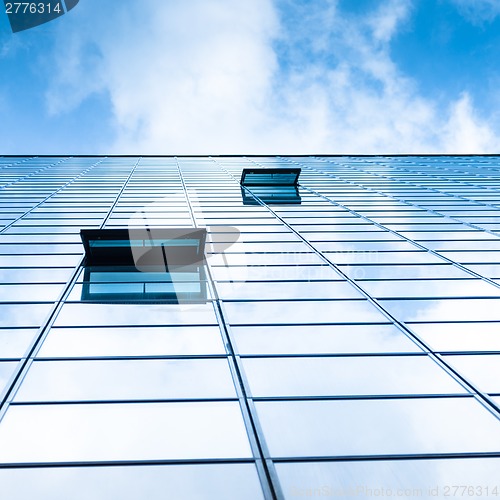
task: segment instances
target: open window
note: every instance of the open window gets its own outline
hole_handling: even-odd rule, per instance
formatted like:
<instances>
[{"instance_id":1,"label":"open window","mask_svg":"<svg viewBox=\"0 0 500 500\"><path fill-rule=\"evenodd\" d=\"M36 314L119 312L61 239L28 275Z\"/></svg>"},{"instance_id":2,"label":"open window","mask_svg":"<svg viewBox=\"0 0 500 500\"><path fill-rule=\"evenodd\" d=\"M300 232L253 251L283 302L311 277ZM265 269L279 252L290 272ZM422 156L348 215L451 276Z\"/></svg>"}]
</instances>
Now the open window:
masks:
<instances>
[{"instance_id":1,"label":"open window","mask_svg":"<svg viewBox=\"0 0 500 500\"><path fill-rule=\"evenodd\" d=\"M205 302L207 298L207 284L205 270L205 252L206 230L194 228L147 228L140 227L125 229L81 230L81 236L85 251L85 264L82 286L82 301L109 302L153 302L182 303Z\"/></svg>"},{"instance_id":2,"label":"open window","mask_svg":"<svg viewBox=\"0 0 500 500\"><path fill-rule=\"evenodd\" d=\"M300 168L247 168L243 170L240 182L241 186L242 199L244 205L258 205L259 201L269 204L301 204L301 198L298 189L298 181L301 170Z\"/></svg>"}]
</instances>

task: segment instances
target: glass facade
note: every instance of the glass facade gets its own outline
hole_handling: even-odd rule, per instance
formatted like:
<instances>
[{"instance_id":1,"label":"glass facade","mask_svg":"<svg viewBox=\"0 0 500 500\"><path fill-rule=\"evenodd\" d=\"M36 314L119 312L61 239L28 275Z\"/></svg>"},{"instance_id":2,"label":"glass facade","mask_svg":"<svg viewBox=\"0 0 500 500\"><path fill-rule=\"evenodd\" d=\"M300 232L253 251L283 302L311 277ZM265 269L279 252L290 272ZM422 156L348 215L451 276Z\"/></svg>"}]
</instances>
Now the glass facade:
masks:
<instances>
[{"instance_id":1,"label":"glass facade","mask_svg":"<svg viewBox=\"0 0 500 500\"><path fill-rule=\"evenodd\" d=\"M456 496L500 497L500 158L493 156L443 156L307 157L0 157L0 488L6 499L69 498L276 499L383 496L421 498ZM138 229L145 228L206 228L203 291L195 300L165 300L166 296L198 293L191 275L167 289L154 272L143 280L117 266L88 271L80 229ZM240 186L242 170L263 168L302 169L294 193Z\"/></svg>"}]
</instances>

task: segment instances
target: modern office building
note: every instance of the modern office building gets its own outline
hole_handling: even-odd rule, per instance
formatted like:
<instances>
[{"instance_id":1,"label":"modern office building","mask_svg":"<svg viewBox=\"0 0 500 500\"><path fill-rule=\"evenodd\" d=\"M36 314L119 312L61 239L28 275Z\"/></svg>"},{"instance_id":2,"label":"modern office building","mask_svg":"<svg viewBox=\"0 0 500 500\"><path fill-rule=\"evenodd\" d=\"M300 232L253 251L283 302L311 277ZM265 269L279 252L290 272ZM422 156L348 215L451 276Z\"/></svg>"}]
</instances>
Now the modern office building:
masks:
<instances>
[{"instance_id":1,"label":"modern office building","mask_svg":"<svg viewBox=\"0 0 500 500\"><path fill-rule=\"evenodd\" d=\"M0 498L10 499L196 499L395 498L500 497L500 157L490 156L310 156L292 157L0 157ZM298 184L261 186L260 169L300 172ZM150 241L159 241L160 252L172 252L164 262L139 262Z\"/></svg>"}]
</instances>

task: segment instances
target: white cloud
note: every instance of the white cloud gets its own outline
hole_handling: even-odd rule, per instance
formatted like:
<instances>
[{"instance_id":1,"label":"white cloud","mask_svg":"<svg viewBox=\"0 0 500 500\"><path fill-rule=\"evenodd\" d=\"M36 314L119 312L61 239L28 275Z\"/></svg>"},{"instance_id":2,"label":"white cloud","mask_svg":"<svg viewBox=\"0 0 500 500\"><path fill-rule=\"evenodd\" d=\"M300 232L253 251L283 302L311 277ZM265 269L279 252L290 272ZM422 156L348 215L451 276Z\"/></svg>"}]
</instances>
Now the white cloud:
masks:
<instances>
[{"instance_id":1,"label":"white cloud","mask_svg":"<svg viewBox=\"0 0 500 500\"><path fill-rule=\"evenodd\" d=\"M500 151L500 137L485 123L475 116L475 114L470 97L467 93L463 93L459 100L454 103L452 107L449 119L443 130L444 141L449 151L457 153L482 153L486 151L492 152L496 152Z\"/></svg>"},{"instance_id":2,"label":"white cloud","mask_svg":"<svg viewBox=\"0 0 500 500\"><path fill-rule=\"evenodd\" d=\"M474 24L480 25L486 22L490 22L500 15L500 2L497 0L451 0L452 3L456 5L463 16Z\"/></svg>"},{"instance_id":3,"label":"white cloud","mask_svg":"<svg viewBox=\"0 0 500 500\"><path fill-rule=\"evenodd\" d=\"M298 3L290 0L241 0L189 0L182 2L142 0L140 4L126 1L110 7L95 0L88 0L80 9L88 23L60 43L59 71L54 75L47 102L53 114L74 108L94 92L108 92L116 126L116 141L106 152L148 154L336 153L499 152L500 140L492 129L478 117L468 94L451 98L444 112L435 102L420 96L415 82L401 73L390 58L390 42L412 13L411 0L392 0L381 3L377 10L349 17L340 16L336 0ZM92 9L101 10L98 19Z\"/></svg>"}]
</instances>

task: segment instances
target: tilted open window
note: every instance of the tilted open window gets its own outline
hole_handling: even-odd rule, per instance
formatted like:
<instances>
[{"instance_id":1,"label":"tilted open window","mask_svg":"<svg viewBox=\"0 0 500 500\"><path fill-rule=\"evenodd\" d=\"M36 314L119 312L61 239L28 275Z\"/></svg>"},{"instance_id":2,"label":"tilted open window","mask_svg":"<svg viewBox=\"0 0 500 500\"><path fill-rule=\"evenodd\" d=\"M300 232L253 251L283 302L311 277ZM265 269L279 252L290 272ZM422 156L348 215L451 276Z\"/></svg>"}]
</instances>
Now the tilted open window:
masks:
<instances>
[{"instance_id":1,"label":"tilted open window","mask_svg":"<svg viewBox=\"0 0 500 500\"><path fill-rule=\"evenodd\" d=\"M259 204L259 200L267 204L301 204L301 198L298 189L298 181L301 170L300 168L247 168L243 170L240 182L241 186L243 205L255 205Z\"/></svg>"},{"instance_id":2,"label":"tilted open window","mask_svg":"<svg viewBox=\"0 0 500 500\"><path fill-rule=\"evenodd\" d=\"M297 186L301 169L293 167L294 168L247 168L243 169L240 184L243 186Z\"/></svg>"},{"instance_id":3,"label":"tilted open window","mask_svg":"<svg viewBox=\"0 0 500 500\"><path fill-rule=\"evenodd\" d=\"M207 285L205 271L205 250L206 230L194 228L147 228L139 227L126 229L81 230L81 236L86 255L82 286L82 301L112 302L157 302L182 303L205 302L207 297Z\"/></svg>"}]
</instances>

